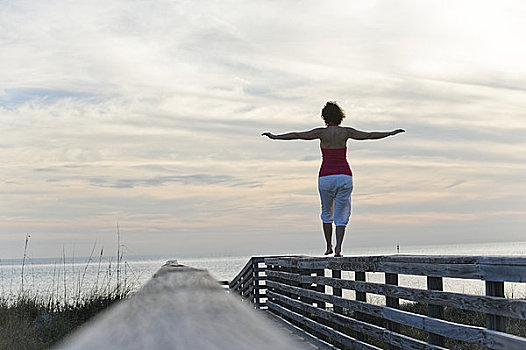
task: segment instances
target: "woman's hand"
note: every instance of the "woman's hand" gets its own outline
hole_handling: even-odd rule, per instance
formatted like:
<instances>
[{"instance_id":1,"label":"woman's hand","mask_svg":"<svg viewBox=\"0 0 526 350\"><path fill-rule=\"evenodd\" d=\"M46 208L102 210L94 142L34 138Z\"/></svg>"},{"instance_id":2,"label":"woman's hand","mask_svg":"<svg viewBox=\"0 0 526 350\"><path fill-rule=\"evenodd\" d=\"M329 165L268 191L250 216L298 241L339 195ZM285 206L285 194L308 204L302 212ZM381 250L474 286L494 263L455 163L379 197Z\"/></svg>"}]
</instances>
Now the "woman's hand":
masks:
<instances>
[{"instance_id":1,"label":"woman's hand","mask_svg":"<svg viewBox=\"0 0 526 350\"><path fill-rule=\"evenodd\" d=\"M266 136L271 139L276 139L276 136L273 134L269 132L264 132L266 133L262 133L261 136Z\"/></svg>"},{"instance_id":2,"label":"woman's hand","mask_svg":"<svg viewBox=\"0 0 526 350\"><path fill-rule=\"evenodd\" d=\"M397 129L395 130L390 133L391 135L392 136L393 136L400 133L404 133L406 131L403 129Z\"/></svg>"}]
</instances>

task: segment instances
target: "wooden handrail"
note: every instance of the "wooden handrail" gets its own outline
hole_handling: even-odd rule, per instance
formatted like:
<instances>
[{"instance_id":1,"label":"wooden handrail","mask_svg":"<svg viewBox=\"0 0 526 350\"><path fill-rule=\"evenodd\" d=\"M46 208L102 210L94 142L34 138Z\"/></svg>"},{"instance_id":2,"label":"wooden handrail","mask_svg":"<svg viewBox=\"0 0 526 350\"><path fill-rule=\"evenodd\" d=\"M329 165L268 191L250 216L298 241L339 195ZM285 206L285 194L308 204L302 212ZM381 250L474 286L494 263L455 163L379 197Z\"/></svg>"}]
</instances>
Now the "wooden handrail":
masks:
<instances>
[{"instance_id":1,"label":"wooden handrail","mask_svg":"<svg viewBox=\"0 0 526 350\"><path fill-rule=\"evenodd\" d=\"M180 265L175 261L169 261L136 293L128 299L120 302L100 314L55 348L71 350L114 349L138 350L193 349L270 349L297 350L301 349L298 344L281 332L267 319L242 303L225 290L208 272Z\"/></svg>"},{"instance_id":2,"label":"wooden handrail","mask_svg":"<svg viewBox=\"0 0 526 350\"><path fill-rule=\"evenodd\" d=\"M266 309L266 293L265 295L266 288L265 284L266 278L265 274L266 270L265 260L271 258L281 258L283 257L296 258L301 256L292 256L259 256L251 257L241 270L229 283L229 288L233 293L241 296L243 300L247 300L252 303L255 308L260 309Z\"/></svg>"}]
</instances>

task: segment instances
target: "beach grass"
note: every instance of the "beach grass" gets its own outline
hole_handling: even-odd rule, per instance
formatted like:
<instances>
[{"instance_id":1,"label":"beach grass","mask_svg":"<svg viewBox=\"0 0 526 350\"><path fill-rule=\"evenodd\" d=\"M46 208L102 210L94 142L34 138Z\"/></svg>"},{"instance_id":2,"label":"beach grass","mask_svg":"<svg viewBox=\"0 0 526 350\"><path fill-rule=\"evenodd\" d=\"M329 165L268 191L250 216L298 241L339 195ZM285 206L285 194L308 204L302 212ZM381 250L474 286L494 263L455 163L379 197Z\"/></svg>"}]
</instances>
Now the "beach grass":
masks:
<instances>
[{"instance_id":1,"label":"beach grass","mask_svg":"<svg viewBox=\"0 0 526 350\"><path fill-rule=\"evenodd\" d=\"M104 249L100 250L98 261L94 261L93 257L95 249L95 244L85 265L77 271L71 266L76 280L68 284L66 276L66 257L64 252L61 266L56 265L49 289L45 292L24 288L24 268L26 263L29 234L27 235L21 269L21 283L18 292L5 291L3 285L0 297L0 350L25 350L48 349L58 342L75 329L83 324L95 315L114 303L130 296L138 287L138 278L123 258L122 252L118 248L116 261L109 259L106 269L102 265ZM92 285L87 285L85 279L86 273L89 267L96 264L96 278ZM124 276L120 271L124 267Z\"/></svg>"},{"instance_id":2,"label":"beach grass","mask_svg":"<svg viewBox=\"0 0 526 350\"><path fill-rule=\"evenodd\" d=\"M126 298L134 292L130 287L124 288L118 286L110 290L94 290L89 294L65 301L50 297L46 298L37 294L32 295L20 294L14 298L0 298L0 350L46 349L54 345L66 335L98 313L118 301Z\"/></svg>"}]
</instances>

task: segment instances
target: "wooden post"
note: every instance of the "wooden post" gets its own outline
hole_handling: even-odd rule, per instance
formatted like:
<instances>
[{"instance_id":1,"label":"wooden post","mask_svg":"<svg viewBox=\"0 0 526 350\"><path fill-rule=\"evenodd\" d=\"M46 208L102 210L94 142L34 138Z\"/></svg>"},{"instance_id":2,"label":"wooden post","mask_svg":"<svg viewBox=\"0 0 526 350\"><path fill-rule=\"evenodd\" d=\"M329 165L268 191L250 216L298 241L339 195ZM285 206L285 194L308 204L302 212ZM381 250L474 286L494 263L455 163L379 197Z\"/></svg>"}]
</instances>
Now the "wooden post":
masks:
<instances>
[{"instance_id":1,"label":"wooden post","mask_svg":"<svg viewBox=\"0 0 526 350\"><path fill-rule=\"evenodd\" d=\"M506 331L506 318L502 316L499 316L488 314L486 318L486 324L488 329L504 332ZM486 281L486 296L504 297L504 282L498 282Z\"/></svg>"},{"instance_id":2,"label":"wooden post","mask_svg":"<svg viewBox=\"0 0 526 350\"><path fill-rule=\"evenodd\" d=\"M321 293L325 293L325 285L318 283L315 289L317 291ZM320 277L324 277L325 275L325 270L323 269L315 270L316 276ZM326 303L324 302L318 301L316 302L318 307L324 309L326 308Z\"/></svg>"},{"instance_id":3,"label":"wooden post","mask_svg":"<svg viewBox=\"0 0 526 350\"><path fill-rule=\"evenodd\" d=\"M259 308L260 306L260 291L259 287L260 283L259 278L259 263L257 259L256 258L252 258L252 268L253 284L252 289L253 287L253 302L255 306L255 308Z\"/></svg>"},{"instance_id":4,"label":"wooden post","mask_svg":"<svg viewBox=\"0 0 526 350\"><path fill-rule=\"evenodd\" d=\"M427 276L427 290L436 290L443 291L443 281L442 277L433 277ZM430 304L428 304L428 316L435 318L444 319L444 310L443 306L439 306ZM433 333L429 332L429 343L435 345L444 347L444 337Z\"/></svg>"},{"instance_id":5,"label":"wooden post","mask_svg":"<svg viewBox=\"0 0 526 350\"><path fill-rule=\"evenodd\" d=\"M355 281L361 281L365 282L366 280L366 273L361 271L355 271ZM356 292L356 300L366 302L366 293L364 292Z\"/></svg>"},{"instance_id":6,"label":"wooden post","mask_svg":"<svg viewBox=\"0 0 526 350\"><path fill-rule=\"evenodd\" d=\"M331 270L331 274L332 278L339 279L341 279L342 271L340 270ZM332 287L333 291L333 295L336 296L342 297L342 289L340 288ZM343 313L343 309L342 307L333 305L333 312L338 314L342 314ZM336 324L327 323L334 329L340 331L342 331L342 327ZM332 343L339 348L343 348L343 344L336 341L330 341L329 339L325 339Z\"/></svg>"},{"instance_id":7,"label":"wooden post","mask_svg":"<svg viewBox=\"0 0 526 350\"><path fill-rule=\"evenodd\" d=\"M298 272L300 276L311 276L312 270L304 268L298 268ZM313 290L312 285L312 283L300 283L299 286L300 288L309 290ZM310 298L304 297L300 297L300 299L304 302L309 304L312 305L314 304L314 300Z\"/></svg>"},{"instance_id":8,"label":"wooden post","mask_svg":"<svg viewBox=\"0 0 526 350\"><path fill-rule=\"evenodd\" d=\"M292 258L291 261L293 262L292 266L291 266L287 268L287 272L298 275L300 274L300 270L297 263L298 258ZM293 299L300 300L307 303L310 302L305 298L301 296L300 296L296 293L290 293L289 296ZM295 281L285 280L284 282L289 285L295 287L301 287L301 283L299 281ZM293 311L301 314L301 310L295 307L290 307L291 311ZM297 325L295 326L300 326L300 325L297 321L293 320L289 320L291 323Z\"/></svg>"},{"instance_id":9,"label":"wooden post","mask_svg":"<svg viewBox=\"0 0 526 350\"><path fill-rule=\"evenodd\" d=\"M388 285L398 285L398 274L390 273L385 273L385 283ZM386 306L399 309L399 299L397 298L386 296ZM394 332L400 333L400 325L397 323L391 321L387 321L387 329L388 329ZM400 348L389 344L388 347L389 350L401 350Z\"/></svg>"},{"instance_id":10,"label":"wooden post","mask_svg":"<svg viewBox=\"0 0 526 350\"><path fill-rule=\"evenodd\" d=\"M268 297L268 292L271 291L275 291L275 289L273 288L268 287L268 283L267 285L266 290L267 303L268 301L272 301L275 302L275 300L271 298ZM275 265L265 263L266 265L266 271L275 271L277 270ZM275 279L274 279L267 274L266 281L275 281Z\"/></svg>"},{"instance_id":11,"label":"wooden post","mask_svg":"<svg viewBox=\"0 0 526 350\"><path fill-rule=\"evenodd\" d=\"M332 279L333 278L341 279L341 270L331 270L332 275ZM341 297L342 295L342 289L333 287L333 295ZM333 306L334 312L336 313L340 313L340 315L343 311L343 308L338 306Z\"/></svg>"},{"instance_id":12,"label":"wooden post","mask_svg":"<svg viewBox=\"0 0 526 350\"><path fill-rule=\"evenodd\" d=\"M355 271L355 281L361 281L365 282L366 280L366 273L363 271ZM367 300L366 293L364 292L360 292L356 291L356 300L359 301L366 302ZM367 341L367 337L365 334L359 333L357 335L357 339L365 342ZM355 317L359 320L363 320L365 316L361 313L357 312Z\"/></svg>"}]
</instances>

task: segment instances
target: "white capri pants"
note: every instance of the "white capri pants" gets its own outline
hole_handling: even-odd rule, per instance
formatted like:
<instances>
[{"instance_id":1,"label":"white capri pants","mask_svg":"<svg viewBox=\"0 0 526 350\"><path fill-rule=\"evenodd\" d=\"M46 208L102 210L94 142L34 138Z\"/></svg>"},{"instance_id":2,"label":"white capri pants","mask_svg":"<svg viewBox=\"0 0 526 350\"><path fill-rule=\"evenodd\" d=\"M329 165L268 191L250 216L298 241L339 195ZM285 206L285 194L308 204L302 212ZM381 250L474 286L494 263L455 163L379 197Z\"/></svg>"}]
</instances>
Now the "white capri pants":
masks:
<instances>
[{"instance_id":1,"label":"white capri pants","mask_svg":"<svg viewBox=\"0 0 526 350\"><path fill-rule=\"evenodd\" d=\"M323 223L330 223L334 222L336 226L347 226L351 213L351 195L353 188L353 180L352 176L340 174L342 175L332 175L319 177L318 182L318 186L321 202L321 219Z\"/></svg>"}]
</instances>

